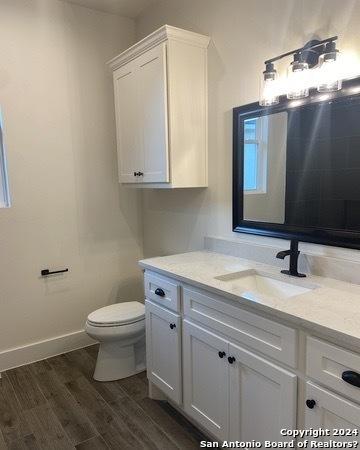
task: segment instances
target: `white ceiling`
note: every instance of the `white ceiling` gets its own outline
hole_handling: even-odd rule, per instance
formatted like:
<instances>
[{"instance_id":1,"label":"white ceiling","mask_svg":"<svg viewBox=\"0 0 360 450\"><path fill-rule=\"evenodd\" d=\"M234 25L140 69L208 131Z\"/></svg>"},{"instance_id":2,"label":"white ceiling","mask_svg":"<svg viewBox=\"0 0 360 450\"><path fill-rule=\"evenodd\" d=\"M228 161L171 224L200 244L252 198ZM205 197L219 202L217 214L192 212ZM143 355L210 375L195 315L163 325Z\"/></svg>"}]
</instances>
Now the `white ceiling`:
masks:
<instances>
[{"instance_id":1,"label":"white ceiling","mask_svg":"<svg viewBox=\"0 0 360 450\"><path fill-rule=\"evenodd\" d=\"M65 1L83 6L97 10L110 13L117 14L127 17L134 18L138 15L147 7L157 0L65 0Z\"/></svg>"}]
</instances>

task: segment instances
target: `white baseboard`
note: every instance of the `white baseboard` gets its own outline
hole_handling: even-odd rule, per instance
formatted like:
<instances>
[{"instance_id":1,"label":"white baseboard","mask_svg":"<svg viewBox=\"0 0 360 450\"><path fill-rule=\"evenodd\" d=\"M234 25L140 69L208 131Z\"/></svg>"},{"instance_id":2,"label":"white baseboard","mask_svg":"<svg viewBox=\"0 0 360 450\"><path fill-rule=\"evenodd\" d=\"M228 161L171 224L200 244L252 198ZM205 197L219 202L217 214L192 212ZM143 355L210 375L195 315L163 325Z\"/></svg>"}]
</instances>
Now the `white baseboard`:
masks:
<instances>
[{"instance_id":1,"label":"white baseboard","mask_svg":"<svg viewBox=\"0 0 360 450\"><path fill-rule=\"evenodd\" d=\"M75 332L36 342L19 347L13 348L0 352L0 373L11 368L17 367L64 353L91 345L97 343L88 336L84 330L80 330Z\"/></svg>"}]
</instances>

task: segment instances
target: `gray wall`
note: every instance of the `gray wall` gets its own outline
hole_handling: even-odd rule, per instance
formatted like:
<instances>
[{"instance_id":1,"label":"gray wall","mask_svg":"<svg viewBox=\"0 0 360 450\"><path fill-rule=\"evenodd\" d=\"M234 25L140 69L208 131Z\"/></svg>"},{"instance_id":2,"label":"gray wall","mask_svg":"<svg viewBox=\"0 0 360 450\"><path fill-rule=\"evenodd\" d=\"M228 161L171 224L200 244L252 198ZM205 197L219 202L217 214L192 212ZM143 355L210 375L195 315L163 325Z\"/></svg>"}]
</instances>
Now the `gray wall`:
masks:
<instances>
[{"instance_id":1,"label":"gray wall","mask_svg":"<svg viewBox=\"0 0 360 450\"><path fill-rule=\"evenodd\" d=\"M142 254L142 232L139 193L119 188L117 174L112 74L104 63L134 41L134 24L131 20L54 0L0 0L0 100L3 113L8 159L12 207L0 210L0 351L82 330L89 311L117 300L131 300L142 298L141 275L136 263ZM55 268L70 267L69 275L45 280L39 277L41 268Z\"/></svg>"},{"instance_id":2,"label":"gray wall","mask_svg":"<svg viewBox=\"0 0 360 450\"><path fill-rule=\"evenodd\" d=\"M269 244L271 240L258 237L248 237L232 233L231 171L232 167L232 107L257 101L260 75L265 59L302 45L316 34L324 38L339 33L339 46L342 51L360 52L360 36L358 30L360 18L360 2L355 0L200 0L166 0L149 7L136 21L137 38L142 37L165 23L209 35L213 38L209 50L209 188L202 190L181 190L177 192L149 191L144 193L144 250L146 255L166 254L202 248L204 235L224 236L228 238L252 240ZM336 253L336 249L327 248L315 250L327 254Z\"/></svg>"}]
</instances>

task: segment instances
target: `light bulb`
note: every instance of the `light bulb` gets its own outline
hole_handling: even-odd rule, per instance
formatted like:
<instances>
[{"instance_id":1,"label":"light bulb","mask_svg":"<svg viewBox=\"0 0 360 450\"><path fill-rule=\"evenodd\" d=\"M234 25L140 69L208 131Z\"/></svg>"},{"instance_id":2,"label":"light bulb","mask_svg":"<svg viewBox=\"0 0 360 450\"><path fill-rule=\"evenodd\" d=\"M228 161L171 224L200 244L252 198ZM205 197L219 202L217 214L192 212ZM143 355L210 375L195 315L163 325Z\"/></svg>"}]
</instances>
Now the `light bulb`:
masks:
<instances>
[{"instance_id":1,"label":"light bulb","mask_svg":"<svg viewBox=\"0 0 360 450\"><path fill-rule=\"evenodd\" d=\"M308 63L301 61L301 54L297 52L294 56L294 60L288 68L288 86L287 99L299 99L307 97L309 94L308 80L307 77Z\"/></svg>"},{"instance_id":2,"label":"light bulb","mask_svg":"<svg viewBox=\"0 0 360 450\"><path fill-rule=\"evenodd\" d=\"M274 105L279 103L279 96L277 90L278 86L277 85L277 81L278 77L277 72L274 67L273 63L266 63L266 68L261 78L260 85L260 95L259 104L262 106L269 106Z\"/></svg>"},{"instance_id":3,"label":"light bulb","mask_svg":"<svg viewBox=\"0 0 360 450\"><path fill-rule=\"evenodd\" d=\"M325 53L320 56L319 61L319 83L316 89L320 92L332 92L340 90L342 87L342 81L339 77L340 72L337 57L336 43L333 41L326 44Z\"/></svg>"}]
</instances>

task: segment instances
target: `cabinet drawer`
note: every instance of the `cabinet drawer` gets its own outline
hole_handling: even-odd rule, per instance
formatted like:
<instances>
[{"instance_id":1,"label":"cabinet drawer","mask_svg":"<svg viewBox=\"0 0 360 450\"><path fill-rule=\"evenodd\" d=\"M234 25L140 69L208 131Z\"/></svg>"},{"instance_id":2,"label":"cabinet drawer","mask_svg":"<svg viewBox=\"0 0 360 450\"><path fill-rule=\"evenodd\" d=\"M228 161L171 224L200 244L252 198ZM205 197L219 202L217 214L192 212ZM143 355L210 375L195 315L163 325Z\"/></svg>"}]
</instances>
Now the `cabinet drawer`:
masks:
<instances>
[{"instance_id":1,"label":"cabinet drawer","mask_svg":"<svg viewBox=\"0 0 360 450\"><path fill-rule=\"evenodd\" d=\"M179 295L180 288L178 284L172 280L166 278L160 275L155 274L146 272L144 277L145 285L145 292L146 298L152 300L157 303L174 311L179 312L180 310L180 293Z\"/></svg>"},{"instance_id":2,"label":"cabinet drawer","mask_svg":"<svg viewBox=\"0 0 360 450\"><path fill-rule=\"evenodd\" d=\"M286 364L292 367L296 367L297 334L295 330L280 324L243 310L235 306L230 305L207 294L186 288L183 292L184 310L185 316L189 317L210 327L260 352Z\"/></svg>"},{"instance_id":3,"label":"cabinet drawer","mask_svg":"<svg viewBox=\"0 0 360 450\"><path fill-rule=\"evenodd\" d=\"M324 385L349 397L353 400L360 402L360 388L352 385L342 379L343 372L351 371L360 374L360 355L333 345L312 337L307 337L307 363L306 372L308 376L318 381Z\"/></svg>"}]
</instances>

